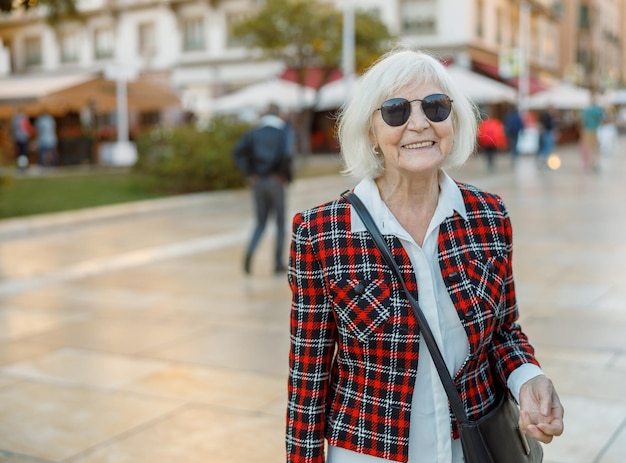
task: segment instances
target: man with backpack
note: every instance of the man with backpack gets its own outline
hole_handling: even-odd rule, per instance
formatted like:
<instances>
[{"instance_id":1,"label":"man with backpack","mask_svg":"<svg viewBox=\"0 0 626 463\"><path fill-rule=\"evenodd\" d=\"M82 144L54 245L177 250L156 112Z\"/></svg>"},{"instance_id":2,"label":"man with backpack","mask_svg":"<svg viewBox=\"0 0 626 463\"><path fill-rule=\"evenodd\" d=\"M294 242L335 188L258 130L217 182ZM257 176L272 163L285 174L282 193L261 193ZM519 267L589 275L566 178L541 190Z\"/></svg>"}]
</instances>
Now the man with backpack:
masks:
<instances>
[{"instance_id":1,"label":"man with backpack","mask_svg":"<svg viewBox=\"0 0 626 463\"><path fill-rule=\"evenodd\" d=\"M244 173L252 189L255 208L256 224L250 241L247 248L244 261L244 272L250 275L253 255L264 232L268 217L273 214L276 219L276 241L274 269L275 273L283 273L286 269L283 259L285 238L285 186L291 179L292 143L293 138L290 127L279 115L279 106L271 104L257 127L245 133L236 144L233 153L234 159L237 165Z\"/></svg>"}]
</instances>

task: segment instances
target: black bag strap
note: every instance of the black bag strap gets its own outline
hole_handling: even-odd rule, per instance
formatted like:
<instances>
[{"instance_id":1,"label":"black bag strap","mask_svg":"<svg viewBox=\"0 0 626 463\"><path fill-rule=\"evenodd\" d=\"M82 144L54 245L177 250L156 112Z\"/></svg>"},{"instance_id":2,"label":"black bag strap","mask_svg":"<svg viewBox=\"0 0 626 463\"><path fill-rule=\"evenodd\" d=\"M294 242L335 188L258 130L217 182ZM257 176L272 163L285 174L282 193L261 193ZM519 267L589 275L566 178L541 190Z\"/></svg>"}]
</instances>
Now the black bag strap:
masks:
<instances>
[{"instance_id":1,"label":"black bag strap","mask_svg":"<svg viewBox=\"0 0 626 463\"><path fill-rule=\"evenodd\" d=\"M421 332L430 353L439 376L449 400L451 408L459 423L464 424L469 422L468 418L453 381L428 323L420 307L418 302L409 291L400 270L387 245L369 212L358 196L349 189L340 195L345 198L354 208L372 237L387 264L392 270L398 279L406 295L419 323Z\"/></svg>"}]
</instances>

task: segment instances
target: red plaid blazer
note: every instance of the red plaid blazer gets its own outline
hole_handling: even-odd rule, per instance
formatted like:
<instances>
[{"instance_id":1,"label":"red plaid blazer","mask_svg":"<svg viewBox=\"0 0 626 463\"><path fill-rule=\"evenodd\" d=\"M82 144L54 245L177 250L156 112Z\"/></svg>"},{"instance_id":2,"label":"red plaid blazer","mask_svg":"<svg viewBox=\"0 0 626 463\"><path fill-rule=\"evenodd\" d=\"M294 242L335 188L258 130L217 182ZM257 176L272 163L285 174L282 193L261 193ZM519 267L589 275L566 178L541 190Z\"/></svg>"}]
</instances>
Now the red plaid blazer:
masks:
<instances>
[{"instance_id":1,"label":"red plaid blazer","mask_svg":"<svg viewBox=\"0 0 626 463\"><path fill-rule=\"evenodd\" d=\"M332 445L390 460L406 462L408 458L409 421L412 396L418 366L420 330L412 310L399 284L367 232L351 233L350 205L342 198L295 215L288 278L292 292L290 364L286 437L287 461L293 463L324 463L324 438ZM467 210L467 221L457 214L445 220L440 227L438 257L441 273L469 340L469 355L460 371L455 376L455 383L470 418L478 418L495 407L497 383L505 384L509 374L524 363L537 363L532 348L517 322L518 314L512 271L512 231L509 217L501 198L468 185L459 184ZM419 298L419 289L407 254L397 237L385 236L409 289ZM451 412L453 437L458 437L457 425Z\"/></svg>"}]
</instances>

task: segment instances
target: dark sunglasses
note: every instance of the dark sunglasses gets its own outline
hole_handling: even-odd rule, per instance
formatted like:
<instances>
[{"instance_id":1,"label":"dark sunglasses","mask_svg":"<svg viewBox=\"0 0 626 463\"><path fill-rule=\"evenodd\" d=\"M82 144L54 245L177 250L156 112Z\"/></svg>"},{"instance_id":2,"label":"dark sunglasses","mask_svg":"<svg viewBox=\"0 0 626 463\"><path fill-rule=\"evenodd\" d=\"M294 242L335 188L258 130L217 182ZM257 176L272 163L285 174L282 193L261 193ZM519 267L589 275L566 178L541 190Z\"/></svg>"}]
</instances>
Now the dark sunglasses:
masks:
<instances>
[{"instance_id":1,"label":"dark sunglasses","mask_svg":"<svg viewBox=\"0 0 626 463\"><path fill-rule=\"evenodd\" d=\"M433 122L440 122L446 120L450 115L453 101L446 94L432 94L420 99L408 100L404 98L393 98L385 101L376 111L380 110L382 118L389 126L396 127L404 125L409 119L411 112L411 104L420 100L422 110L427 118Z\"/></svg>"}]
</instances>

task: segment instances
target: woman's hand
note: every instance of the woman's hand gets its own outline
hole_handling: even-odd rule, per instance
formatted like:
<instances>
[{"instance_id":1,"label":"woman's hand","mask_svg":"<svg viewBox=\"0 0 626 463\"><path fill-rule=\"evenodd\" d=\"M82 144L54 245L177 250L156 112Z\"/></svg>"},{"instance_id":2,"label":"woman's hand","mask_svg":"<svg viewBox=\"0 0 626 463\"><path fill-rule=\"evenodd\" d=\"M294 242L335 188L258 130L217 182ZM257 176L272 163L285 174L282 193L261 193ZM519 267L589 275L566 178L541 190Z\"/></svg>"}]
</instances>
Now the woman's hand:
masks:
<instances>
[{"instance_id":1,"label":"woman's hand","mask_svg":"<svg viewBox=\"0 0 626 463\"><path fill-rule=\"evenodd\" d=\"M545 443L550 443L554 436L559 436L563 433L564 427L563 418L564 414L564 410L551 380L544 375L540 375L523 384L520 390L520 411L519 426L522 431L539 441Z\"/></svg>"}]
</instances>

